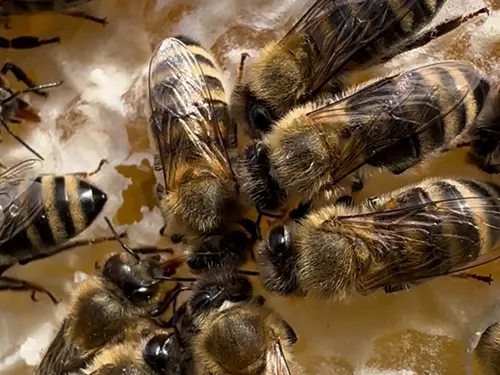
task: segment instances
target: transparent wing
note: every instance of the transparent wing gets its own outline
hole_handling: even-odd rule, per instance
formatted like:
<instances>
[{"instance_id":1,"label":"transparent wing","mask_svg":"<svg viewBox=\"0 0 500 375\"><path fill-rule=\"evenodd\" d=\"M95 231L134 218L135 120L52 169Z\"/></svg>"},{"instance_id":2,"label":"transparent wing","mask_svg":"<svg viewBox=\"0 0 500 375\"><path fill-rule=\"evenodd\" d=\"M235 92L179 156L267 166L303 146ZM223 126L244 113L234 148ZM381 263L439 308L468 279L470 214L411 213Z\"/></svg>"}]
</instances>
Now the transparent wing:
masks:
<instances>
[{"instance_id":1,"label":"transparent wing","mask_svg":"<svg viewBox=\"0 0 500 375\"><path fill-rule=\"evenodd\" d=\"M289 40L301 35L306 34L314 41L317 48L318 55L314 60L308 92L312 93L323 86L333 76L340 72L356 52L367 47L370 43L375 41L393 25L405 17L416 2L421 0L385 1L363 0L316 0L312 5L285 36L282 41Z\"/></svg>"},{"instance_id":2,"label":"transparent wing","mask_svg":"<svg viewBox=\"0 0 500 375\"><path fill-rule=\"evenodd\" d=\"M43 208L41 185L35 181L42 169L42 162L37 159L30 159L20 163L15 166L4 171L0 176L0 244L5 242L30 225Z\"/></svg>"},{"instance_id":3,"label":"transparent wing","mask_svg":"<svg viewBox=\"0 0 500 375\"><path fill-rule=\"evenodd\" d=\"M67 341L66 336L69 322L67 317L63 322L61 327L48 348L40 364L35 371L35 375L61 375L68 372L67 365L71 364L76 359L80 357L78 350L73 345ZM70 369L74 371L78 369Z\"/></svg>"},{"instance_id":4,"label":"transparent wing","mask_svg":"<svg viewBox=\"0 0 500 375\"><path fill-rule=\"evenodd\" d=\"M280 340L277 340L271 347L267 354L267 368L271 370L266 373L276 375L291 375L291 373L286 360L281 344Z\"/></svg>"},{"instance_id":5,"label":"transparent wing","mask_svg":"<svg viewBox=\"0 0 500 375\"><path fill-rule=\"evenodd\" d=\"M373 234L372 238L385 253L380 261L379 270L363 281L363 289L369 291L391 285L400 285L416 283L423 280L455 273L487 263L500 258L500 247L487 248L492 244L484 244L485 236L475 235L481 232L478 227L487 228L492 234L500 229L500 199L481 197L464 197L424 203L419 205L410 205L400 208L337 218L342 226L357 231L366 230ZM474 211L479 214L473 216Z\"/></svg>"},{"instance_id":6,"label":"transparent wing","mask_svg":"<svg viewBox=\"0 0 500 375\"><path fill-rule=\"evenodd\" d=\"M381 79L340 100L332 102L307 114L311 121L321 123L339 124L346 135L342 142L341 160L344 160L339 170L335 171L335 183L373 159L379 157L386 150L428 129L432 126L441 127L441 121L460 105L471 91L477 88L482 77L472 64L459 61L445 61L423 66ZM462 77L446 85L436 77L438 72L459 72Z\"/></svg>"},{"instance_id":7,"label":"transparent wing","mask_svg":"<svg viewBox=\"0 0 500 375\"><path fill-rule=\"evenodd\" d=\"M219 170L232 174L230 162L221 134L220 126L223 121L214 109L211 103L211 94L204 78L203 72L195 57L181 41L175 38L167 38L156 49L150 62L149 77L149 96L151 111L151 122L152 132L157 142L167 191L171 188L175 170L180 161L194 159L203 159Z\"/></svg>"}]
</instances>

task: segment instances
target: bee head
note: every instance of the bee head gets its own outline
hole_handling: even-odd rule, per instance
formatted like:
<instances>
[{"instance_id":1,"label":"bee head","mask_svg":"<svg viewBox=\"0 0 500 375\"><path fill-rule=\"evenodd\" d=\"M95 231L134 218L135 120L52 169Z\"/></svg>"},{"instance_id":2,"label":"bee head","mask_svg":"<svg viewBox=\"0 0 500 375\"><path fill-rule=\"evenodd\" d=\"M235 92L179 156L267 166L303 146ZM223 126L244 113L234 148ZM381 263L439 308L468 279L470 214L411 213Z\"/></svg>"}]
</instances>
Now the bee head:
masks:
<instances>
[{"instance_id":1,"label":"bee head","mask_svg":"<svg viewBox=\"0 0 500 375\"><path fill-rule=\"evenodd\" d=\"M220 234L213 234L203 237L199 248L192 252L190 259L186 262L193 272L202 271L223 265L223 264L237 267L245 262L253 244L251 239L241 231L231 231L231 232Z\"/></svg>"},{"instance_id":2,"label":"bee head","mask_svg":"<svg viewBox=\"0 0 500 375\"><path fill-rule=\"evenodd\" d=\"M193 287L193 294L189 301L190 308L194 311L201 313L217 309L221 307L225 302L236 303L249 300L252 296L253 289L251 284L248 279L244 276L236 273L233 269L225 267L213 268L202 274Z\"/></svg>"},{"instance_id":3,"label":"bee head","mask_svg":"<svg viewBox=\"0 0 500 375\"><path fill-rule=\"evenodd\" d=\"M283 225L279 225L271 229L268 234L267 239L261 243L259 250L259 269L261 282L265 288L271 291L282 295L286 295L298 292L299 287L296 272L296 256L289 228Z\"/></svg>"},{"instance_id":4,"label":"bee head","mask_svg":"<svg viewBox=\"0 0 500 375\"><path fill-rule=\"evenodd\" d=\"M230 101L230 110L232 116L238 124L243 125L249 137L253 139L259 139L271 130L274 122L278 119L291 107L296 103L299 93L303 91L304 82L303 78L304 74L302 65L295 55L291 53L288 47L273 43L264 48L253 60L251 65L243 73L241 81L235 86Z\"/></svg>"},{"instance_id":5,"label":"bee head","mask_svg":"<svg viewBox=\"0 0 500 375\"><path fill-rule=\"evenodd\" d=\"M143 354L144 361L153 369L156 374L165 375L171 375L184 374L185 372L184 368L188 359L188 355L179 340L176 334L171 333L169 334L157 334L150 339L144 347Z\"/></svg>"},{"instance_id":6,"label":"bee head","mask_svg":"<svg viewBox=\"0 0 500 375\"><path fill-rule=\"evenodd\" d=\"M269 149L263 142L255 141L246 146L237 167L237 172L239 179L244 182L240 184L242 192L247 195L252 205L261 210L275 210L281 207L285 202L288 195L272 175L272 168L269 158Z\"/></svg>"},{"instance_id":7,"label":"bee head","mask_svg":"<svg viewBox=\"0 0 500 375\"><path fill-rule=\"evenodd\" d=\"M123 252L111 255L104 265L102 273L105 278L119 287L130 301L135 304L140 304L147 303L159 295L160 291L160 282L159 278L165 273L160 263L151 258L139 259L128 253Z\"/></svg>"}]
</instances>

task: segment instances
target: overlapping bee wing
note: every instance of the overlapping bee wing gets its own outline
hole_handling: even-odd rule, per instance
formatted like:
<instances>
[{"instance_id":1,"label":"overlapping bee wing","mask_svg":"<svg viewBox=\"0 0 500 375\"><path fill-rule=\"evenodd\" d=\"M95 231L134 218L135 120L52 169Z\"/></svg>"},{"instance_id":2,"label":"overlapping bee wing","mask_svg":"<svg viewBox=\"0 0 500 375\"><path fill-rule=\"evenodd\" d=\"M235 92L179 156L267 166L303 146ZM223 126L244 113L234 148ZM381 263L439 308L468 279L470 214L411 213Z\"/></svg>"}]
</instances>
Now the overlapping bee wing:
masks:
<instances>
[{"instance_id":1,"label":"overlapping bee wing","mask_svg":"<svg viewBox=\"0 0 500 375\"><path fill-rule=\"evenodd\" d=\"M478 225L488 227L490 231L500 230L500 199L491 197L463 197L406 206L402 208L391 209L336 218L342 226L356 231L369 230L372 238L384 251L385 255L381 254L380 269L362 280L364 290L369 291L394 285L410 285L428 279L460 272L492 261L500 258L500 248L495 245L483 243L485 237L474 235L480 232ZM455 226L461 230L442 230L445 226L449 229ZM483 223L476 222L480 216ZM473 212L481 213L472 217ZM471 231L463 229L469 227Z\"/></svg>"},{"instance_id":2,"label":"overlapping bee wing","mask_svg":"<svg viewBox=\"0 0 500 375\"><path fill-rule=\"evenodd\" d=\"M44 356L41 362L35 371L35 375L61 375L70 371L77 371L79 370L78 366L73 366L77 368L70 368L68 367L76 362L80 357L79 351L67 340L66 336L69 322L67 317L63 322L58 332L51 343ZM83 367L84 362L80 363Z\"/></svg>"},{"instance_id":3,"label":"overlapping bee wing","mask_svg":"<svg viewBox=\"0 0 500 375\"><path fill-rule=\"evenodd\" d=\"M183 42L175 38L167 38L156 49L150 62L149 79L149 96L151 111L151 129L158 146L160 156L163 167L166 190L170 190L175 173L180 161L194 159L203 159L216 168L224 171L228 174L232 174L231 164L225 147L220 128L223 120L218 115L211 103L211 95L210 90L204 79L203 72L195 57L189 50Z\"/></svg>"},{"instance_id":4,"label":"overlapping bee wing","mask_svg":"<svg viewBox=\"0 0 500 375\"><path fill-rule=\"evenodd\" d=\"M391 147L434 126L443 126L441 122L463 103L467 95L477 88L481 81L481 75L472 64L460 61L445 61L418 67L380 80L368 85L351 95L328 104L307 114L311 122L348 124L341 131L345 136L341 153L342 164L335 172L335 183L383 153ZM461 78L445 84L434 76L440 71L449 71L460 72Z\"/></svg>"},{"instance_id":5,"label":"overlapping bee wing","mask_svg":"<svg viewBox=\"0 0 500 375\"><path fill-rule=\"evenodd\" d=\"M279 375L291 375L291 373L286 360L281 344L278 339L271 347L267 354L267 362L268 374Z\"/></svg>"},{"instance_id":6,"label":"overlapping bee wing","mask_svg":"<svg viewBox=\"0 0 500 375\"><path fill-rule=\"evenodd\" d=\"M4 171L0 176L0 244L8 240L31 224L43 208L43 204L41 192L41 186L36 180L42 169L42 162L37 159L28 159Z\"/></svg>"},{"instance_id":7,"label":"overlapping bee wing","mask_svg":"<svg viewBox=\"0 0 500 375\"><path fill-rule=\"evenodd\" d=\"M388 1L358 0L316 0L285 36L283 42L305 34L312 38L317 46L318 54L311 67L311 75L307 92L312 94L342 70L354 54L379 38L381 34L408 15L411 8L420 0L405 0L396 2Z\"/></svg>"}]
</instances>

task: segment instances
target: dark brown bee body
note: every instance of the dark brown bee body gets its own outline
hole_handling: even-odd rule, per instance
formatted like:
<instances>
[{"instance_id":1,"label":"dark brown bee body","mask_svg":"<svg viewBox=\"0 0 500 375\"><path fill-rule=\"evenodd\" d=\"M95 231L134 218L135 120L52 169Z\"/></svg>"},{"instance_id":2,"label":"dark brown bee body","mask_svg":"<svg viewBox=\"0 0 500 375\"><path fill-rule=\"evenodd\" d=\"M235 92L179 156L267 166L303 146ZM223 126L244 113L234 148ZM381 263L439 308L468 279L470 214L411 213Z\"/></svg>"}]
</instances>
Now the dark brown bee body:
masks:
<instances>
[{"instance_id":1,"label":"dark brown bee body","mask_svg":"<svg viewBox=\"0 0 500 375\"><path fill-rule=\"evenodd\" d=\"M58 176L43 175L36 179L36 183L31 186L28 191L28 209L39 202L43 201L43 209L28 227L18 233L13 237L0 245L0 257L2 266L11 266L17 263L25 264L37 259L47 257L58 252L58 247L85 230L96 218L102 210L107 200L107 196L100 189L79 177L70 174Z\"/></svg>"},{"instance_id":2,"label":"dark brown bee body","mask_svg":"<svg viewBox=\"0 0 500 375\"><path fill-rule=\"evenodd\" d=\"M486 329L486 330L481 337L475 350L474 354L485 375L500 375L500 323L495 323Z\"/></svg>"},{"instance_id":3,"label":"dark brown bee body","mask_svg":"<svg viewBox=\"0 0 500 375\"><path fill-rule=\"evenodd\" d=\"M357 293L366 294L383 287L387 292L402 290L431 278L467 269L497 258L500 244L500 188L493 184L465 179L429 179L417 185L404 188L377 198L372 198L360 207L328 206L313 212L294 229L282 226L273 228L265 244L261 246L260 272L263 283L269 290L283 294L298 293L308 293L340 299Z\"/></svg>"}]
</instances>

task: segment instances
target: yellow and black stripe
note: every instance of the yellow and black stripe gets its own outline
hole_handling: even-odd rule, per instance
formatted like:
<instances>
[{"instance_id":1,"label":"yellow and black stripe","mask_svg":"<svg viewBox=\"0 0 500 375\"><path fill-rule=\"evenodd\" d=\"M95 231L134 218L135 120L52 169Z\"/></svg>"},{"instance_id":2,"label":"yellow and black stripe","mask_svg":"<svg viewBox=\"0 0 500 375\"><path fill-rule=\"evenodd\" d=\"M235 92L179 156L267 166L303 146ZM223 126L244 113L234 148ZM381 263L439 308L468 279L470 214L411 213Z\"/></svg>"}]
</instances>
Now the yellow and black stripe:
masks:
<instances>
[{"instance_id":1,"label":"yellow and black stripe","mask_svg":"<svg viewBox=\"0 0 500 375\"><path fill-rule=\"evenodd\" d=\"M31 186L28 191L28 205L32 206L42 199L43 209L29 226L1 245L1 252L15 258L21 264L25 264L37 259L51 255L61 245L82 232L92 223L102 210L107 200L107 195L98 188L77 176L68 174L63 176L43 175L37 178L36 183Z\"/></svg>"},{"instance_id":2,"label":"yellow and black stripe","mask_svg":"<svg viewBox=\"0 0 500 375\"><path fill-rule=\"evenodd\" d=\"M387 248L399 250L394 252L395 262L389 262L391 269L387 274L394 275L395 279L412 271L413 266L425 264L427 269L434 269L433 273L440 272L445 273L453 267L459 267L475 260L478 256L495 248L500 242L500 187L494 184L478 181L462 179L448 179L444 180L432 179L408 189L395 194L381 206L393 210L407 207L409 212L420 205L436 202L435 206L428 206L425 211L425 220L412 221L412 231L404 230L405 226L395 226L389 243L384 244ZM375 234L379 225L385 226L383 212L373 223ZM429 276L424 269L422 275L411 274L416 278ZM386 217L391 221L391 213ZM405 232L398 233L399 228ZM378 253L374 247L373 252Z\"/></svg>"},{"instance_id":3,"label":"yellow and black stripe","mask_svg":"<svg viewBox=\"0 0 500 375\"><path fill-rule=\"evenodd\" d=\"M415 128L415 134L411 137L403 139L394 145L379 153L376 158L371 158L369 165L385 167L397 174L425 159L427 155L446 146L450 146L457 137L468 131L483 108L491 88L490 83L478 74L473 77L470 71L464 71L465 67L458 64L454 68L450 65L434 64L419 69L412 70L414 84L410 81L405 93L398 81L394 81L394 92L398 92L398 98L408 97L408 101L413 101L415 105L403 105L398 113L397 107L394 111L396 119L383 124L388 133L391 129L397 134L397 128L401 129L405 127ZM431 124L424 130L418 133L418 127L426 123ZM469 79L479 79L479 83L467 81ZM371 155L373 150L369 147L366 152ZM390 127L393 121L395 127Z\"/></svg>"},{"instance_id":4,"label":"yellow and black stripe","mask_svg":"<svg viewBox=\"0 0 500 375\"><path fill-rule=\"evenodd\" d=\"M371 60L376 60L386 55L390 49L409 39L432 20L432 19L442 7L446 0L422 0L416 1L411 4L404 0L382 0L372 1L345 0L336 2L336 10L327 18L308 36L318 48L327 40L344 39L346 35L351 35L354 40L362 31L365 35L360 39L367 43L365 47L358 50L350 58L350 63L363 64Z\"/></svg>"}]
</instances>

